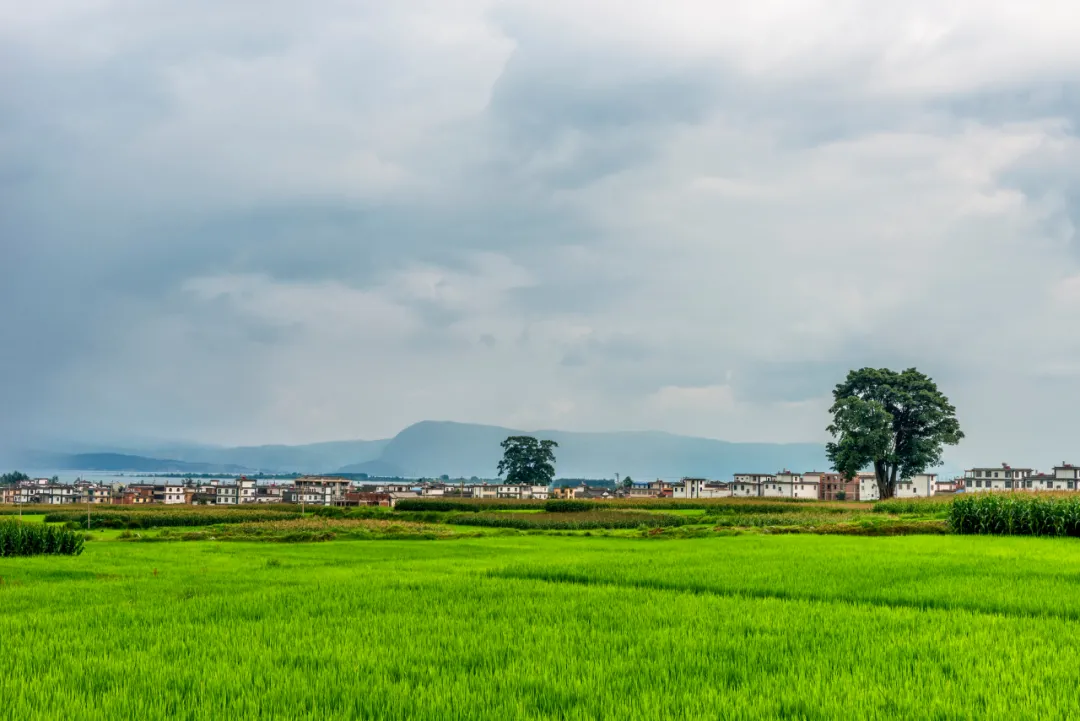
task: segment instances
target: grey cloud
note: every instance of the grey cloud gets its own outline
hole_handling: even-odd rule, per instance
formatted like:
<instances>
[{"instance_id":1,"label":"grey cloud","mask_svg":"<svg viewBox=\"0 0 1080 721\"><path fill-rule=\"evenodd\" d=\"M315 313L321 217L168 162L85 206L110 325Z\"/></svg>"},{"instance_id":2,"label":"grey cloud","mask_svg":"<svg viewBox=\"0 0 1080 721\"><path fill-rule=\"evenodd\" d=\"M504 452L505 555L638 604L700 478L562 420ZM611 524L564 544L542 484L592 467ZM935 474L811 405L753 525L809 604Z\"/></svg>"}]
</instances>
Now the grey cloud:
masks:
<instances>
[{"instance_id":1,"label":"grey cloud","mask_svg":"<svg viewBox=\"0 0 1080 721\"><path fill-rule=\"evenodd\" d=\"M969 275L997 281L1016 271L1038 283L1074 275L1076 266L1035 238L1053 224L1077 223L1074 126L1060 126L1057 146L1008 152L1012 124L1077 119L1076 85L1050 77L996 90L921 93L868 90L880 48L862 50L868 61L785 78L754 71L754 53L683 54L661 43L622 44L594 39L542 21L542 7L513 12L440 4L432 12L458 13L496 48L473 63L478 43L417 35L389 4L358 4L346 24L337 22L341 7L316 4L307 10L188 4L167 27L146 10L106 11L85 25L112 42L101 56L65 55L67 27L5 48L0 74L0 337L0 406L28 409L17 424L6 416L0 437L33 425L71 434L143 432L223 440L315 440L320 436L393 432L393 425L432 416L536 426L677 428L707 435L731 429L769 439L817 438L821 428L772 416L771 404L816 401L852 367L919 365L973 409L983 408L1003 377L1030 391L1042 410L1080 385L1071 377L1031 380L1024 357L993 356L994 342L1051 344L1056 334L1042 325L1074 317L1032 289L1008 303L966 288ZM456 275L464 289L491 281L473 266L477 253L494 253L528 275L528 282L494 287L468 303L395 291L395 275L421 266ZM199 297L185 289L193 278L262 278L255 302L279 309L279 292L301 284L308 292L284 319L257 313L225 296ZM974 411L973 448L986 450L1006 441L1006 423ZM735 405L712 411L693 406L694 389L728 389ZM648 405L650 396L668 388L689 389L669 411ZM962 154L965 127L991 136ZM1018 444L1034 449L1047 443L1021 429ZM1010 188L1024 193L1014 207L994 194ZM1007 400L1012 411L1029 407L1018 392ZM215 74L231 71L240 79L215 84ZM804 289L780 293L779 277ZM910 244L915 261L889 249ZM328 321L336 303L355 304ZM981 165L992 150L1010 157Z\"/></svg>"}]
</instances>

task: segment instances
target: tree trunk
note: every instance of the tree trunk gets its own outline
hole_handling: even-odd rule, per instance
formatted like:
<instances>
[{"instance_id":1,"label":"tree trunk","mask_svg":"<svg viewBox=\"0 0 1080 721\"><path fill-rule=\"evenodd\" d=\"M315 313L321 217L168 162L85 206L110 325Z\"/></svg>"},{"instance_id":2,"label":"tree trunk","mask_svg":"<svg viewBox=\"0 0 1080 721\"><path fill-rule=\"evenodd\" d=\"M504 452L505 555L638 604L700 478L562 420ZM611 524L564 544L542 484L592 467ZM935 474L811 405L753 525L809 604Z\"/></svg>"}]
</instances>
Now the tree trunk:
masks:
<instances>
[{"instance_id":1,"label":"tree trunk","mask_svg":"<svg viewBox=\"0 0 1080 721\"><path fill-rule=\"evenodd\" d=\"M876 480L879 488L879 499L884 500L892 498L894 494L895 483L890 483L889 465L883 461L876 461L874 462ZM892 474L895 475L895 467Z\"/></svg>"}]
</instances>

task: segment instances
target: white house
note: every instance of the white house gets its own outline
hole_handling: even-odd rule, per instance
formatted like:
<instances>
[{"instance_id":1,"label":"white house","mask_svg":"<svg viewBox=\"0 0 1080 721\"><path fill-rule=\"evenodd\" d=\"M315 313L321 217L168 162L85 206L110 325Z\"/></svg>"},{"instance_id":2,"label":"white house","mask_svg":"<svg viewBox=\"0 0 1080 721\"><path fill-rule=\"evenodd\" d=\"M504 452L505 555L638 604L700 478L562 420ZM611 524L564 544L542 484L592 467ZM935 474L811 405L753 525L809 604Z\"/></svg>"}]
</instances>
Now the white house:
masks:
<instances>
[{"instance_id":1,"label":"white house","mask_svg":"<svg viewBox=\"0 0 1080 721\"><path fill-rule=\"evenodd\" d=\"M327 489L332 499L343 498L352 484L350 480L336 477L320 476L306 476L295 479L294 484L299 491L312 493L322 499L327 495L323 489ZM240 483L251 483L251 499L254 500L255 492L255 482L247 479L240 479ZM242 498L240 502L248 502Z\"/></svg>"},{"instance_id":2,"label":"white house","mask_svg":"<svg viewBox=\"0 0 1080 721\"><path fill-rule=\"evenodd\" d=\"M814 499L818 498L818 481L817 477L804 478L802 474L792 472L785 470L762 483L761 490L761 496L768 497L801 498Z\"/></svg>"},{"instance_id":3,"label":"white house","mask_svg":"<svg viewBox=\"0 0 1080 721\"><path fill-rule=\"evenodd\" d=\"M241 477L236 482L236 486L238 490L239 500L240 503L253 503L257 501L257 481Z\"/></svg>"},{"instance_id":4,"label":"white house","mask_svg":"<svg viewBox=\"0 0 1080 721\"><path fill-rule=\"evenodd\" d=\"M759 496L763 495L763 485L770 484L775 480L775 476L768 474L737 473L734 476L731 495L734 497L744 497Z\"/></svg>"},{"instance_id":5,"label":"white house","mask_svg":"<svg viewBox=\"0 0 1080 721\"><path fill-rule=\"evenodd\" d=\"M1050 489L1054 487L1054 478L1050 478L1034 483L1032 477L1035 470L1028 468L1014 468L1004 463L997 467L977 467L965 471L964 478L964 491L969 492L995 490L1009 490L1028 489L1039 490Z\"/></svg>"},{"instance_id":6,"label":"white house","mask_svg":"<svg viewBox=\"0 0 1080 721\"><path fill-rule=\"evenodd\" d=\"M819 497L820 475L816 474L808 475L801 475L795 474L792 480L791 497L798 499L816 499Z\"/></svg>"},{"instance_id":7,"label":"white house","mask_svg":"<svg viewBox=\"0 0 1080 721\"><path fill-rule=\"evenodd\" d=\"M875 473L857 473L859 501L875 501L880 499L880 490L877 483L877 479Z\"/></svg>"},{"instance_id":8,"label":"white house","mask_svg":"<svg viewBox=\"0 0 1080 721\"><path fill-rule=\"evenodd\" d=\"M1054 467L1054 486L1052 490L1080 490L1080 468L1071 464L1063 462L1063 465Z\"/></svg>"},{"instance_id":9,"label":"white house","mask_svg":"<svg viewBox=\"0 0 1080 721\"><path fill-rule=\"evenodd\" d=\"M222 485L217 488L215 496L215 501L217 505L236 505L239 501L239 488L235 485Z\"/></svg>"},{"instance_id":10,"label":"white house","mask_svg":"<svg viewBox=\"0 0 1080 721\"><path fill-rule=\"evenodd\" d=\"M162 495L163 503L172 505L185 503L184 485L176 483L167 483L164 487Z\"/></svg>"},{"instance_id":11,"label":"white house","mask_svg":"<svg viewBox=\"0 0 1080 721\"><path fill-rule=\"evenodd\" d=\"M730 497L732 493L731 488L731 484L724 482L707 482L701 490L701 498L713 498Z\"/></svg>"},{"instance_id":12,"label":"white house","mask_svg":"<svg viewBox=\"0 0 1080 721\"><path fill-rule=\"evenodd\" d=\"M683 478L680 483L675 486L672 493L673 498L690 499L695 499L702 498L707 481L703 478Z\"/></svg>"},{"instance_id":13,"label":"white house","mask_svg":"<svg viewBox=\"0 0 1080 721\"><path fill-rule=\"evenodd\" d=\"M31 502L42 504L57 505L73 503L78 499L74 489L71 485L61 484L47 483L47 485L40 485L32 490Z\"/></svg>"},{"instance_id":14,"label":"white house","mask_svg":"<svg viewBox=\"0 0 1080 721\"><path fill-rule=\"evenodd\" d=\"M288 488L283 491L283 501L287 503L309 505L316 505L329 506L333 504L336 497L332 488L323 486L308 486L306 487L294 487ZM409 495L416 497L415 493Z\"/></svg>"},{"instance_id":15,"label":"white house","mask_svg":"<svg viewBox=\"0 0 1080 721\"><path fill-rule=\"evenodd\" d=\"M895 496L899 498L922 498L932 496L934 493L937 480L937 474L929 473L922 473L909 478L898 481L895 491Z\"/></svg>"}]
</instances>

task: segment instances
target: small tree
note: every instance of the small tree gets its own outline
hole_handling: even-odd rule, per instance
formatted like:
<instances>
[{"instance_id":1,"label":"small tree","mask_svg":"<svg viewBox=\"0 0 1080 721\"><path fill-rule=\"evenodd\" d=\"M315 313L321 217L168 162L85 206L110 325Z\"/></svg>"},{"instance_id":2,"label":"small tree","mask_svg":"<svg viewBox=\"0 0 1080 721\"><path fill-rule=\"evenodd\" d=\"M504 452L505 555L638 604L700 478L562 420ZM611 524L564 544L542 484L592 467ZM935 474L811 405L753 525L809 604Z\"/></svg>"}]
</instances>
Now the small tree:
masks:
<instances>
[{"instance_id":1,"label":"small tree","mask_svg":"<svg viewBox=\"0 0 1080 721\"><path fill-rule=\"evenodd\" d=\"M628 489L632 488L633 484L633 480L630 476L626 476L622 483L623 488Z\"/></svg>"},{"instance_id":2,"label":"small tree","mask_svg":"<svg viewBox=\"0 0 1080 721\"><path fill-rule=\"evenodd\" d=\"M886 369L863 368L849 373L845 381L837 385L833 393L835 402L830 410L834 420L827 429L837 440L826 445L827 455L835 470L849 480L865 467L873 466L881 499L893 498L898 480L910 477L940 464L944 445L957 445L964 435L955 416L955 409L929 377L912 368L899 373Z\"/></svg>"},{"instance_id":3,"label":"small tree","mask_svg":"<svg viewBox=\"0 0 1080 721\"><path fill-rule=\"evenodd\" d=\"M536 438L528 436L512 436L500 443L504 451L503 459L498 463L498 474L506 477L506 483L518 485L550 485L554 479L555 467L555 457L553 449L559 447L556 442L549 440L538 441Z\"/></svg>"}]
</instances>

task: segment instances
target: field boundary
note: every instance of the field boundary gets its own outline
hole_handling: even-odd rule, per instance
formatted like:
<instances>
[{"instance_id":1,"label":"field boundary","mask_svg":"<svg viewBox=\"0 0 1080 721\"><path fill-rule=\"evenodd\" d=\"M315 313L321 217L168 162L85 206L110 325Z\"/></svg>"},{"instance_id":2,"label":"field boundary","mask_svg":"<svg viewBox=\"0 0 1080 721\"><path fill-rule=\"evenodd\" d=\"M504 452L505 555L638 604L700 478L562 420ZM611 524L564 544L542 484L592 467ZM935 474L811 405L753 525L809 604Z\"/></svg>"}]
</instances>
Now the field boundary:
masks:
<instances>
[{"instance_id":1,"label":"field boundary","mask_svg":"<svg viewBox=\"0 0 1080 721\"><path fill-rule=\"evenodd\" d=\"M771 600L866 606L874 608L890 608L922 611L965 612L980 615L1019 619L1039 619L1046 618L1073 622L1080 620L1080 609L1073 610L995 609L932 599L912 601L902 599L834 597L802 593L793 593L781 590L719 588L690 583L683 584L652 580L626 580L596 579L572 572L520 571L513 569L498 569L485 572L488 577L552 583L559 584L652 590L750 600Z\"/></svg>"}]
</instances>

